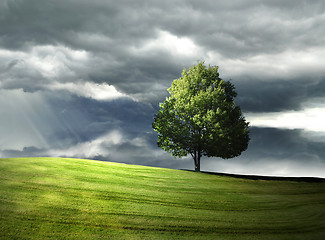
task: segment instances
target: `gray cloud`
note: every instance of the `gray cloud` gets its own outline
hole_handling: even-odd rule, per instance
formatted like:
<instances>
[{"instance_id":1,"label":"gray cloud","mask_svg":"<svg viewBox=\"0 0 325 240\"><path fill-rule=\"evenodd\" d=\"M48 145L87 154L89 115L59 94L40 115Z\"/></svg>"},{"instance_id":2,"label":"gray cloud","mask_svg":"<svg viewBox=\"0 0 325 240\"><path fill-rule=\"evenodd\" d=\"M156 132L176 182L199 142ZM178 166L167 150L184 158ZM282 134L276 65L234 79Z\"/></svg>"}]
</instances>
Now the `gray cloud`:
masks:
<instances>
[{"instance_id":1,"label":"gray cloud","mask_svg":"<svg viewBox=\"0 0 325 240\"><path fill-rule=\"evenodd\" d=\"M183 67L188 67L200 59L206 59L212 54L218 54L220 62L211 62L229 69L226 77L239 77L230 69L238 67L231 61L238 59L245 62L249 57L267 54L275 54L289 50L301 50L323 46L324 39L323 16L325 5L323 1L314 1L308 4L304 1L287 2L279 1L237 1L229 3L222 1L186 1L153 1L149 3L145 1L122 1L116 2L108 1L51 1L41 2L32 0L24 1L15 0L2 3L0 10L0 46L13 51L12 56L3 57L2 61L8 69L2 74L1 87L9 89L22 88L26 91L33 91L42 89L52 82L72 82L89 81L112 84L123 92L148 102L156 102L164 98L166 89L174 78L178 78ZM187 37L202 49L194 56L175 55L160 46L144 51L142 47L159 38L160 31L167 31L177 37ZM61 66L56 66L56 76L48 76L27 56L31 55L44 62L49 62L51 55L56 62L61 62ZM77 51L83 51L86 56L83 60L70 56L77 54ZM41 45L54 47L35 48ZM279 61L279 66L287 63ZM21 59L12 59L19 55ZM248 73L249 78L254 74ZM264 78L263 73L259 77Z\"/></svg>"},{"instance_id":2,"label":"gray cloud","mask_svg":"<svg viewBox=\"0 0 325 240\"><path fill-rule=\"evenodd\" d=\"M324 177L325 155L323 150L325 146L323 139L324 135L320 134L318 137L312 136L314 133L301 130L290 130L271 128L259 128L253 127L251 130L251 140L248 149L239 157L227 160L215 159L211 160L206 158L202 159L202 169L213 171L243 174L271 175L280 176L313 176Z\"/></svg>"},{"instance_id":3,"label":"gray cloud","mask_svg":"<svg viewBox=\"0 0 325 240\"><path fill-rule=\"evenodd\" d=\"M93 51L95 46L99 51L112 52L116 55L126 54L125 47L142 45L147 39L155 37L159 29L169 31L178 36L189 36L196 40L198 44L209 50L217 51L227 56L231 55L235 57L262 53L283 51L289 47L294 48L322 45L324 33L322 26L324 18L323 14L325 7L324 1L307 2L303 1L288 2L253 1L237 1L230 4L220 1L215 2L207 1L188 1L173 1L172 6L170 2L153 1L149 4L145 1L139 1L135 3L131 1L114 2L98 1L49 1L40 3L35 1L23 1L7 2L8 7L3 11L3 21L7 27L2 30L8 38L8 44L22 46L29 43L42 44L49 44L62 43L71 47ZM99 45L92 43L96 41L104 43Z\"/></svg>"},{"instance_id":4,"label":"gray cloud","mask_svg":"<svg viewBox=\"0 0 325 240\"><path fill-rule=\"evenodd\" d=\"M294 159L298 161L308 162L309 160L313 161L313 158L325 163L325 154L323 150L325 146L325 143L322 141L314 141L309 138L309 133L305 131L296 129L297 130L290 130L271 128L259 128L253 127L251 130L251 138L250 149L244 153L245 158L259 159L266 158L271 158L276 160L274 161L281 161L281 159Z\"/></svg>"},{"instance_id":5,"label":"gray cloud","mask_svg":"<svg viewBox=\"0 0 325 240\"><path fill-rule=\"evenodd\" d=\"M298 110L303 108L307 101L320 101L316 99L325 99L325 78L308 78L310 79L286 80L276 80L271 82L252 79L244 79L234 80L235 85L238 92L237 102L245 112L278 112L292 110Z\"/></svg>"},{"instance_id":6,"label":"gray cloud","mask_svg":"<svg viewBox=\"0 0 325 240\"><path fill-rule=\"evenodd\" d=\"M199 44L205 46L206 49L218 52L225 56L236 57L242 57L264 53L273 53L282 51L289 48L298 48L314 45L322 46L323 44L324 30L321 26L324 19L323 13L325 6L324 2L320 1L315 1L306 3L306 1L297 1L293 2L287 1L252 1L232 1L228 3L224 1L192 1L183 8L183 14L173 14L169 21L164 26L174 33L193 37Z\"/></svg>"},{"instance_id":7,"label":"gray cloud","mask_svg":"<svg viewBox=\"0 0 325 240\"><path fill-rule=\"evenodd\" d=\"M55 131L51 137L58 140L66 138L69 139L73 139L71 145L92 140L97 138L107 132L114 130L123 131L124 135L133 138L140 134L151 130L151 123L153 115L153 110L150 105L147 105L135 102L127 98L109 101L97 101L92 99L73 96L62 98L63 94L59 97L51 97L47 100L52 110L54 115L58 116L62 128ZM54 143L59 141L53 141Z\"/></svg>"},{"instance_id":8,"label":"gray cloud","mask_svg":"<svg viewBox=\"0 0 325 240\"><path fill-rule=\"evenodd\" d=\"M88 98L75 96L68 93L58 93L54 95L50 92L40 93L26 93L17 90L13 91L8 90L6 91L1 91L0 102L0 112L2 116L0 130L6 138L2 138L0 144L0 148L17 150L26 147L44 148L49 149L53 148L57 149L64 148L80 143L90 141L97 138L102 135L113 130L120 130L131 138L135 138L138 134L151 131L151 122L153 118L154 111L150 105L135 102L127 98L121 98L117 100L105 101L98 101Z\"/></svg>"},{"instance_id":9,"label":"gray cloud","mask_svg":"<svg viewBox=\"0 0 325 240\"><path fill-rule=\"evenodd\" d=\"M35 0L22 1L16 0L3 3L1 9L1 26L2 46L9 48L18 48L41 44L62 44L74 48L92 51L108 51L118 55L126 54L125 47L130 46L139 46L147 40L156 36L159 29L169 31L178 36L189 36L207 49L220 52L224 55L241 56L269 52L277 52L289 48L295 48L318 45L322 46L323 42L324 31L322 27L325 5L323 1L306 2L302 0L293 2L283 1L233 1L229 3L222 1L171 1L153 1L149 3L145 1L121 1L117 2L107 1L82 1L64 0L40 2Z\"/></svg>"},{"instance_id":10,"label":"gray cloud","mask_svg":"<svg viewBox=\"0 0 325 240\"><path fill-rule=\"evenodd\" d=\"M126 45L131 43L135 44L143 39L153 35L152 30L152 24L150 20L155 19L155 9L159 9L162 3L154 2L153 8L145 7L145 1L140 1L136 3L131 1L124 1L116 2L99 0L90 2L86 1L63 0L55 1L39 2L34 0L22 1L8 1L1 7L1 13L2 33L4 33L2 40L3 45L8 48L17 48L28 47L32 45L45 44L63 44L72 47L85 49L89 40L111 39L113 45L103 46L100 50L114 46L115 47L121 44ZM88 46L92 48L97 46L92 43Z\"/></svg>"}]
</instances>

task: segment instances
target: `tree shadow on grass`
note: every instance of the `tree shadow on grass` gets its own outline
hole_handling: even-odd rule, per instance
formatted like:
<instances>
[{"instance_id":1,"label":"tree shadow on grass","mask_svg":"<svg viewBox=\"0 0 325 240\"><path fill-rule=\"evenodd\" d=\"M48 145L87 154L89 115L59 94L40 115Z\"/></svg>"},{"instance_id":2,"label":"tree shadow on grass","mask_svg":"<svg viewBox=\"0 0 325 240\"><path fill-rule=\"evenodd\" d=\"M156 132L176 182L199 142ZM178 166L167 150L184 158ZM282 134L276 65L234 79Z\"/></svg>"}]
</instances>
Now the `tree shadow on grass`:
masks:
<instances>
[{"instance_id":1,"label":"tree shadow on grass","mask_svg":"<svg viewBox=\"0 0 325 240\"><path fill-rule=\"evenodd\" d=\"M251 175L232 174L226 173L213 172L203 171L199 172L201 173L215 175L222 176L226 176L230 177L246 179L253 180L268 180L283 181L287 181L306 182L325 182L325 178L313 177L287 177L271 176ZM181 170L195 172L194 170L181 169Z\"/></svg>"}]
</instances>

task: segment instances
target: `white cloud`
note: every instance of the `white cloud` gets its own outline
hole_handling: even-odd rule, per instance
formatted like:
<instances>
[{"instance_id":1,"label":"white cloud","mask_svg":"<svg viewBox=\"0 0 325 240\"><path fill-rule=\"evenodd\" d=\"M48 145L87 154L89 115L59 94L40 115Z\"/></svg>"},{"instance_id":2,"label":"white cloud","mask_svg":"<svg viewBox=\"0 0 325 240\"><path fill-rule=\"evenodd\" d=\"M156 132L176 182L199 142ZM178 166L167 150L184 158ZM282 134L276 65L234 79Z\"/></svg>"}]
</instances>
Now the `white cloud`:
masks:
<instances>
[{"instance_id":1,"label":"white cloud","mask_svg":"<svg viewBox=\"0 0 325 240\"><path fill-rule=\"evenodd\" d=\"M200 55L202 51L202 48L195 44L190 38L186 37L179 37L174 35L167 31L163 31L161 29L158 33L158 37L155 39L150 39L150 41L147 41L145 45L139 48L132 47L132 51L136 53L140 53L142 52L149 53L152 51L156 51L163 50L175 56L185 56L187 57Z\"/></svg>"},{"instance_id":2,"label":"white cloud","mask_svg":"<svg viewBox=\"0 0 325 240\"><path fill-rule=\"evenodd\" d=\"M83 50L75 50L62 46L57 46L47 45L45 46L37 46L33 48L31 52L26 54L25 60L29 65L29 67L37 69L45 77L50 78L61 77L61 74L72 71L68 67L70 63L77 62L79 63L87 61L89 57L87 52Z\"/></svg>"},{"instance_id":3,"label":"white cloud","mask_svg":"<svg viewBox=\"0 0 325 240\"><path fill-rule=\"evenodd\" d=\"M55 149L51 149L46 152L46 155L56 157L54 156L72 157L92 159L100 157L104 157L106 160L129 163L143 164L147 161L149 165L157 159L166 159L170 158L169 154L165 152L158 148L152 149L152 147L148 141L145 136L141 136L139 135L132 138L132 137L124 135L121 130L111 130L100 136L90 141L86 142L79 143L70 147L66 148Z\"/></svg>"},{"instance_id":4,"label":"white cloud","mask_svg":"<svg viewBox=\"0 0 325 240\"><path fill-rule=\"evenodd\" d=\"M44 46L36 46L32 48L29 52L17 51L13 51L0 49L1 62L8 62L13 60L17 60L22 61L26 68L38 70L44 77L49 78L61 77L62 73L70 72L69 67L68 69L69 64L74 62L79 64L88 61L89 57L88 53L83 50L75 50L62 46L57 46L48 45Z\"/></svg>"},{"instance_id":5,"label":"white cloud","mask_svg":"<svg viewBox=\"0 0 325 240\"><path fill-rule=\"evenodd\" d=\"M52 90L65 90L82 97L92 98L96 100L109 100L116 99L122 97L126 97L128 96L124 94L117 91L115 87L111 85L105 84L107 83L99 84L98 84L90 82L82 83L84 82L76 83L71 82L69 83L64 83L54 82L56 83L51 84L48 88Z\"/></svg>"},{"instance_id":6,"label":"white cloud","mask_svg":"<svg viewBox=\"0 0 325 240\"><path fill-rule=\"evenodd\" d=\"M15 51L0 49L0 62L5 63L0 68L1 72L0 73L1 78L0 81L1 87L12 89L27 88L32 91L47 88L48 83L59 82L79 81L85 77L77 70L88 63L90 56L85 50L75 50L62 46L57 46L47 45L45 46L36 46L25 52L23 51Z\"/></svg>"},{"instance_id":7,"label":"white cloud","mask_svg":"<svg viewBox=\"0 0 325 240\"><path fill-rule=\"evenodd\" d=\"M98 100L110 100L122 97L127 97L127 95L120 93L114 86L104 83L98 84L89 81L87 71L83 70L84 66L90 67L95 62L91 61L91 57L85 50L75 50L62 46L57 46L47 45L45 46L35 46L28 52L4 50L0 50L0 62L7 62L7 65L0 66L0 70L2 70L0 82L0 87L12 89L21 88L34 90L47 89L59 91L64 90L77 95ZM97 58L95 61L99 61Z\"/></svg>"},{"instance_id":8,"label":"white cloud","mask_svg":"<svg viewBox=\"0 0 325 240\"><path fill-rule=\"evenodd\" d=\"M111 154L109 149L108 146L112 146L117 145L123 143L123 138L122 134L118 131L117 130L113 130L113 131L107 133L97 138L87 142L80 143L71 147L62 150L56 149L52 149L48 151L49 156L67 156L74 157L89 158L93 158L100 155L108 156Z\"/></svg>"},{"instance_id":9,"label":"white cloud","mask_svg":"<svg viewBox=\"0 0 325 240\"><path fill-rule=\"evenodd\" d=\"M249 113L245 114L246 118L252 126L263 127L270 127L290 129L303 129L308 131L325 132L325 107L316 107L312 108L306 109L299 111L292 111L272 113Z\"/></svg>"}]
</instances>

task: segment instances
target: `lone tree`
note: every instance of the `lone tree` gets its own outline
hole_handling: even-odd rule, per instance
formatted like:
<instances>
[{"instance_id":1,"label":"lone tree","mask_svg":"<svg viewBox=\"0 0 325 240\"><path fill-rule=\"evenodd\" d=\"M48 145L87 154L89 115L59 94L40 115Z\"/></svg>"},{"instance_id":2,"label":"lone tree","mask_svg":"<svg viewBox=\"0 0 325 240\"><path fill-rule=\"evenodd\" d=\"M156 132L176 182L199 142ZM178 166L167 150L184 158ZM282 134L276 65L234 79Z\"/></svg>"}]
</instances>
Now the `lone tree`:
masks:
<instances>
[{"instance_id":1,"label":"lone tree","mask_svg":"<svg viewBox=\"0 0 325 240\"><path fill-rule=\"evenodd\" d=\"M158 146L168 152L175 157L181 157L190 154L194 158L195 171L200 171L200 160L202 156L213 157L220 157L224 159L232 158L238 156L247 149L249 140L249 126L242 114L240 107L235 105L234 99L237 94L234 89L234 85L228 81L225 81L219 78L218 67L206 67L202 61L188 70L184 69L180 78L173 81L172 85L168 90L170 96L166 99L164 103L160 103L160 109L154 118L152 126L155 131L158 132Z\"/></svg>"}]
</instances>

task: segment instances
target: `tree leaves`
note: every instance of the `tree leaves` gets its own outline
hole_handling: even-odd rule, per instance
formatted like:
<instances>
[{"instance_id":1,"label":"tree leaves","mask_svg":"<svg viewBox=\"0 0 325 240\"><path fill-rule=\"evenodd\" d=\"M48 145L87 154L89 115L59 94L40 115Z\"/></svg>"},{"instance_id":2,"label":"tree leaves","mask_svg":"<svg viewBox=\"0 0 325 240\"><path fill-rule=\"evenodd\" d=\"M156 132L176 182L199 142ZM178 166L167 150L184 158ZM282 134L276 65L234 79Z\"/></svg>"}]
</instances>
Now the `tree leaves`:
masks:
<instances>
[{"instance_id":1,"label":"tree leaves","mask_svg":"<svg viewBox=\"0 0 325 240\"><path fill-rule=\"evenodd\" d=\"M188 71L184 69L180 78L173 81L172 85L168 90L170 95L164 102L160 104L160 109L155 116L153 124L153 128L158 134L158 146L176 157L181 157L190 154L195 157L205 155L209 157L214 156L224 158L231 158L240 155L242 151L246 150L249 142L249 126L242 114L239 106L235 105L234 99L237 95L234 85L228 81L225 81L219 78L218 67L206 67L203 62L199 62L198 65L191 67Z\"/></svg>"}]
</instances>

